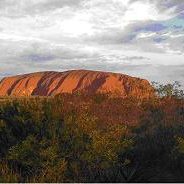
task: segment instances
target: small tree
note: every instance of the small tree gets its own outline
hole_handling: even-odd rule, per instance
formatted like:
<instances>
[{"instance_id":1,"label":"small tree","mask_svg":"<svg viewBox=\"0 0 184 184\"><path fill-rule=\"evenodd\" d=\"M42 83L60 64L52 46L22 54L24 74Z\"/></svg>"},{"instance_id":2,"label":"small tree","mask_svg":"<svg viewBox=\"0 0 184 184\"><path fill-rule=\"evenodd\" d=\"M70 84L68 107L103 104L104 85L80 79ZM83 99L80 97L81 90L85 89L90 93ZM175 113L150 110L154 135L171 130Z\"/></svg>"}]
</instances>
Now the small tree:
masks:
<instances>
[{"instance_id":1,"label":"small tree","mask_svg":"<svg viewBox=\"0 0 184 184\"><path fill-rule=\"evenodd\" d=\"M181 88L181 86L180 82L176 81L172 84L171 83L165 84L161 84L156 82L152 82L152 84L156 90L157 95L161 97L167 97L171 98L172 97L179 98L183 98L184 96L184 92Z\"/></svg>"}]
</instances>

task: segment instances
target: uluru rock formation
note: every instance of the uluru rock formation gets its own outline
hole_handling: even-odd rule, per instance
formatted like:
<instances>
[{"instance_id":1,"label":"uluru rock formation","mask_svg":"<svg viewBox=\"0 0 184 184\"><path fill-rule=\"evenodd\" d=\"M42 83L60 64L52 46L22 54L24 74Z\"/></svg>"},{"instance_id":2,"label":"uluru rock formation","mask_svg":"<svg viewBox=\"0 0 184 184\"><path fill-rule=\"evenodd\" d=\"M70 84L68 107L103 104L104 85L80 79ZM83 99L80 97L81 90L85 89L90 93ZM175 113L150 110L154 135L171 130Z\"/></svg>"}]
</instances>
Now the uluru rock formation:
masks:
<instances>
[{"instance_id":1,"label":"uluru rock formation","mask_svg":"<svg viewBox=\"0 0 184 184\"><path fill-rule=\"evenodd\" d=\"M51 96L56 95L62 93L70 93L83 92L91 94L98 93L107 93L117 95L123 97L132 96L140 98L146 98L152 96L154 93L153 87L149 83L147 80L137 78L126 75L107 72L103 72L83 70L71 70L73 71L59 72L43 72L27 74L9 77L2 79L0 83L0 96Z\"/></svg>"}]
</instances>

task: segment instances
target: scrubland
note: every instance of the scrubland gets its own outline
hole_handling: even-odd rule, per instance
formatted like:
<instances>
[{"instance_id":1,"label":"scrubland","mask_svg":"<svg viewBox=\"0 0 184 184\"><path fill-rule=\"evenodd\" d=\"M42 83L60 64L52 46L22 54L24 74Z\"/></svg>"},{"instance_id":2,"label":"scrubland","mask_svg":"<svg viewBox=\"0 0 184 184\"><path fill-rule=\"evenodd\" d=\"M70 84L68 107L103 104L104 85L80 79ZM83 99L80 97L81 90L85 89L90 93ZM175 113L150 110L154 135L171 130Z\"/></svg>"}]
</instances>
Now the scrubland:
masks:
<instances>
[{"instance_id":1,"label":"scrubland","mask_svg":"<svg viewBox=\"0 0 184 184\"><path fill-rule=\"evenodd\" d=\"M168 95L157 96L147 99L125 98L112 98L105 94L88 95L86 94L64 94L53 97L45 98L41 97L23 98L0 98L0 182L184 182L184 99L176 95Z\"/></svg>"}]
</instances>

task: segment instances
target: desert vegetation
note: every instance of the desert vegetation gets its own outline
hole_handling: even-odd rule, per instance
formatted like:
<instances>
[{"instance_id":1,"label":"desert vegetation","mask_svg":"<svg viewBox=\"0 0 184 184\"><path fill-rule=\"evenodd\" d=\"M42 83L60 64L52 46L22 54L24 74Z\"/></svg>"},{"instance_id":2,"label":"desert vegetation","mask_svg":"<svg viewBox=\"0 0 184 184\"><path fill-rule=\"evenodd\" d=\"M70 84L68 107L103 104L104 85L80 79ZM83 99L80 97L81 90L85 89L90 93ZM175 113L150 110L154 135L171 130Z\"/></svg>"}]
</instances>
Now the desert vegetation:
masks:
<instances>
[{"instance_id":1,"label":"desert vegetation","mask_svg":"<svg viewBox=\"0 0 184 184\"><path fill-rule=\"evenodd\" d=\"M131 97L125 99L114 97L110 97L106 94L87 95L78 93L74 94L64 94L53 97L11 98L0 98L0 182L184 182L184 104L183 93L178 83L165 85L155 84L157 95L148 99L138 99Z\"/></svg>"}]
</instances>

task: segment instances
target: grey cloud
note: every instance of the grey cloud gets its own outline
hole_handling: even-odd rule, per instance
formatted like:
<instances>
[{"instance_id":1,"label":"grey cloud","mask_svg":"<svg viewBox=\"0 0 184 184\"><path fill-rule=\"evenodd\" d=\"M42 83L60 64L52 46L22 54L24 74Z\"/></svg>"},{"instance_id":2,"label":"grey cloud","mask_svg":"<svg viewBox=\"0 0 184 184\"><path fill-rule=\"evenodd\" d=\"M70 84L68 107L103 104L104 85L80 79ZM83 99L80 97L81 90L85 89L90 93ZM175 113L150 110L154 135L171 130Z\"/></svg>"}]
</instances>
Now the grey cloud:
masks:
<instances>
[{"instance_id":1,"label":"grey cloud","mask_svg":"<svg viewBox=\"0 0 184 184\"><path fill-rule=\"evenodd\" d=\"M72 7L76 7L80 5L80 3L84 0L17 0L1 0L0 3L0 8L1 12L0 15L12 18L18 18L25 15L39 14L57 9L62 8L66 6Z\"/></svg>"},{"instance_id":2,"label":"grey cloud","mask_svg":"<svg viewBox=\"0 0 184 184\"><path fill-rule=\"evenodd\" d=\"M142 56L127 56L122 54L120 55L113 54L109 55L104 52L93 52L91 53L84 49L80 48L76 49L70 44L71 48L65 47L64 46L60 47L51 48L51 50L49 45L41 44L28 44L24 43L24 48L16 50L13 52L14 48L16 48L16 45L13 46L13 48L9 48L9 52L13 54L5 56L4 58L0 57L1 66L4 66L5 70L2 72L7 73L13 70L13 74L18 74L32 72L36 71L53 70L59 70L80 69L102 70L107 71L117 71L125 66L123 64L127 65L127 60L129 64L135 61L148 60L150 59ZM116 61L113 64L112 61ZM20 42L16 44L21 44ZM15 65L18 66L19 67L15 67Z\"/></svg>"},{"instance_id":3,"label":"grey cloud","mask_svg":"<svg viewBox=\"0 0 184 184\"><path fill-rule=\"evenodd\" d=\"M171 38L167 39L166 43L167 43L170 49L170 50L177 51L180 53L178 54L183 54L184 50L184 35L183 37L177 38Z\"/></svg>"},{"instance_id":4,"label":"grey cloud","mask_svg":"<svg viewBox=\"0 0 184 184\"><path fill-rule=\"evenodd\" d=\"M128 57L129 56L125 57L125 60L131 61L138 60L149 60L151 59L146 57L140 56L136 56Z\"/></svg>"},{"instance_id":5,"label":"grey cloud","mask_svg":"<svg viewBox=\"0 0 184 184\"><path fill-rule=\"evenodd\" d=\"M136 32L132 31L136 28L137 23L133 26L129 26L123 30L116 31L110 30L109 31L109 32L102 33L93 37L91 37L85 38L85 41L89 43L97 44L102 45L118 45L123 47L128 48L131 50L140 50L148 52L164 53L165 51L164 47L163 49L159 48L153 39L155 38L153 37L138 38L138 35L142 32Z\"/></svg>"},{"instance_id":6,"label":"grey cloud","mask_svg":"<svg viewBox=\"0 0 184 184\"><path fill-rule=\"evenodd\" d=\"M30 62L40 62L49 61L55 59L55 56L45 54L45 55L34 54L30 54L32 55L22 56L22 59Z\"/></svg>"},{"instance_id":7,"label":"grey cloud","mask_svg":"<svg viewBox=\"0 0 184 184\"><path fill-rule=\"evenodd\" d=\"M54 61L58 62L58 64L63 63L66 65L74 63L77 65L81 62L82 65L87 64L98 62L102 63L106 63L108 61L124 62L129 61L129 62L145 60L149 60L151 59L146 57L140 56L128 56L121 54L122 55L111 54L107 54L103 52L102 53L97 51L92 53L82 49L75 50L67 47L53 48L51 49L53 50L45 50L40 44L39 48L35 49L34 48L27 50L27 49L22 52L18 57L18 59L14 58L15 59L20 61L31 65L33 64L38 65L36 64L41 64L43 65L52 62L54 63Z\"/></svg>"},{"instance_id":8,"label":"grey cloud","mask_svg":"<svg viewBox=\"0 0 184 184\"><path fill-rule=\"evenodd\" d=\"M19 56L18 55L19 60L30 63L42 63L40 64L46 63L53 60L61 60L59 61L65 60L80 59L87 59L91 58L95 56L98 57L99 55L99 53L89 53L86 51L82 49L78 48L78 50L77 50L73 48L69 48L67 45L66 47L64 46L58 48L56 47L54 48L53 46L50 50L49 46L48 48L43 45L37 45L37 49L33 44L32 47L30 47L22 51Z\"/></svg>"},{"instance_id":9,"label":"grey cloud","mask_svg":"<svg viewBox=\"0 0 184 184\"><path fill-rule=\"evenodd\" d=\"M34 12L32 13L42 12L55 9L62 8L65 6L74 7L78 6L81 2L83 0L51 0L53 1L49 0L45 0L40 3L31 5L31 6L26 8L26 11L29 11L30 9L30 13Z\"/></svg>"},{"instance_id":10,"label":"grey cloud","mask_svg":"<svg viewBox=\"0 0 184 184\"><path fill-rule=\"evenodd\" d=\"M146 26L149 21L137 21L139 22L132 23L127 26L124 28L123 29L119 28L107 28L101 32L96 34L93 36L86 36L84 39L84 41L89 42L95 42L99 44L105 44L103 45L114 44L120 44L129 43L136 38L137 33L136 32L137 29L140 28L140 25L144 26L145 24Z\"/></svg>"},{"instance_id":11,"label":"grey cloud","mask_svg":"<svg viewBox=\"0 0 184 184\"><path fill-rule=\"evenodd\" d=\"M184 65L182 65L164 66L160 65L162 66L157 66L157 69L160 75L161 76L157 76L157 81L170 82L177 81L181 82L181 83L184 89L184 80L183 82L184 75L183 73L184 69Z\"/></svg>"},{"instance_id":12,"label":"grey cloud","mask_svg":"<svg viewBox=\"0 0 184 184\"><path fill-rule=\"evenodd\" d=\"M134 44L138 35L142 32L147 32L148 29L149 31L150 32L155 32L155 30L153 30L151 31L152 27L154 29L159 29L159 33L161 34L165 29L167 27L161 25L158 21L139 21L132 23L122 29L114 28L105 29L103 32L96 34L93 36L86 37L85 36L84 41L91 42L96 42L96 43L105 45L112 44L120 45L127 44ZM157 25L156 27L154 26Z\"/></svg>"},{"instance_id":13,"label":"grey cloud","mask_svg":"<svg viewBox=\"0 0 184 184\"><path fill-rule=\"evenodd\" d=\"M183 11L184 7L184 1L182 0L131 0L130 2L132 3L140 1L139 2L145 1L143 2L148 2L155 5L160 11L166 11L170 8L176 7L175 8L175 13L179 13L179 12Z\"/></svg>"},{"instance_id":14,"label":"grey cloud","mask_svg":"<svg viewBox=\"0 0 184 184\"><path fill-rule=\"evenodd\" d=\"M168 28L170 27L167 28L157 21L140 21L135 23L130 24L126 27L123 29L107 29L103 32L99 34L97 34L93 37L89 37L85 38L85 41L88 42L96 43L102 45L121 45L127 47L132 50L133 49L140 50L148 52L160 53L164 53L168 51L167 50L164 45L166 44L169 50L178 51L184 52L184 36L177 37L177 35L181 35L183 34L183 30L172 30ZM142 33L148 33L148 32L152 33L156 33L157 34L150 36L146 37L140 37L138 36ZM154 25L158 25L159 26L154 26ZM149 31L146 30L149 29ZM170 34L165 34L168 33ZM159 47L162 46L164 47Z\"/></svg>"},{"instance_id":15,"label":"grey cloud","mask_svg":"<svg viewBox=\"0 0 184 184\"><path fill-rule=\"evenodd\" d=\"M3 79L5 77L14 75L16 73L10 72L11 73L5 72L6 73L2 72L1 74L0 72L0 82L2 78Z\"/></svg>"}]
</instances>

